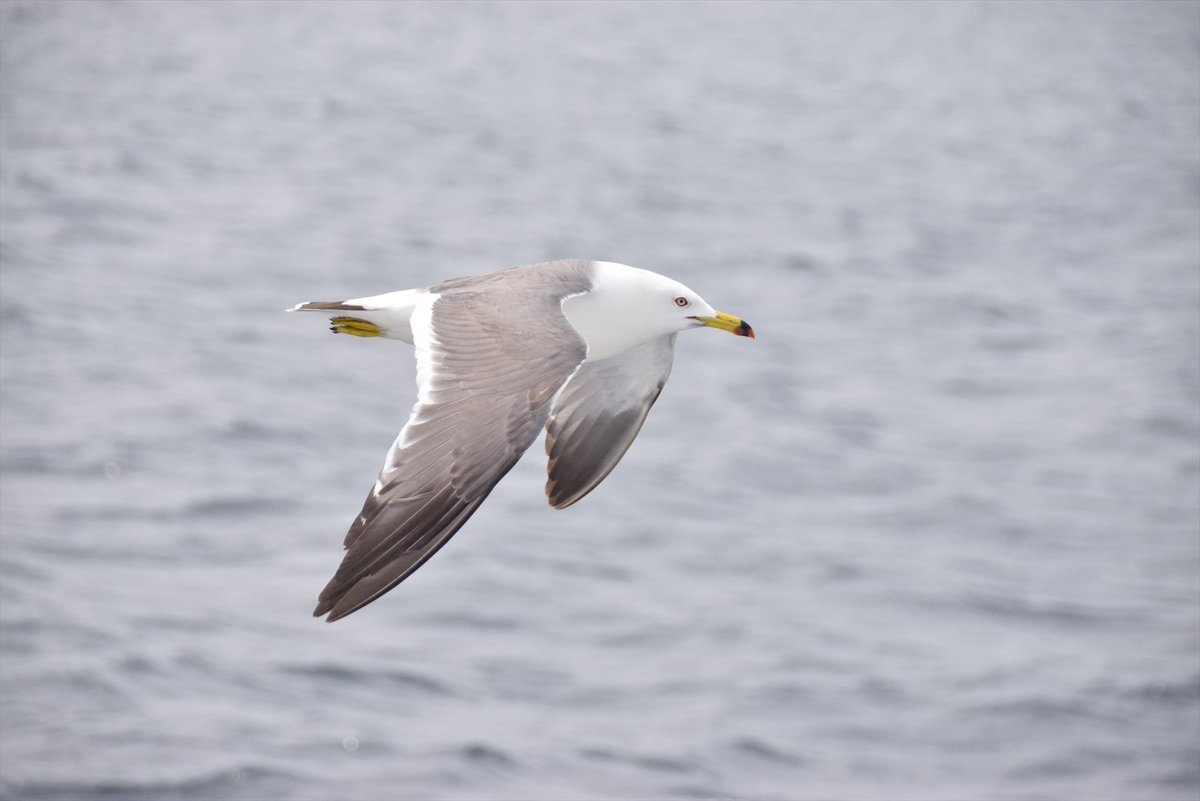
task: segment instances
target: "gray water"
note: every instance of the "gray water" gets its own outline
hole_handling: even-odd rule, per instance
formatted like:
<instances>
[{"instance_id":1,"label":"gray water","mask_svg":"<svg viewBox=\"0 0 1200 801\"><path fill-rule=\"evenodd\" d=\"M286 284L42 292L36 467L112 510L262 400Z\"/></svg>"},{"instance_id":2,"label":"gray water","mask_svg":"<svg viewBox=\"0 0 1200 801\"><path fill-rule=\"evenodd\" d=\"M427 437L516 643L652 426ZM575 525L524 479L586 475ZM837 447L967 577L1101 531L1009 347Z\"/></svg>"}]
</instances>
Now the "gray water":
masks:
<instances>
[{"instance_id":1,"label":"gray water","mask_svg":"<svg viewBox=\"0 0 1200 801\"><path fill-rule=\"evenodd\" d=\"M0 8L0 291L1 524L0 795L7 799L1195 799L1200 791L1200 5L1189 3L518 4L5 2ZM342 537L415 397L411 349L400 343L329 336L322 318L281 313L297 301L358 296L563 256L618 260L668 273L756 327L757 343L706 330L681 336L674 375L636 444L598 492L563 513L545 505L540 442L452 542L399 589L334 626L309 617L317 594L340 560Z\"/></svg>"}]
</instances>

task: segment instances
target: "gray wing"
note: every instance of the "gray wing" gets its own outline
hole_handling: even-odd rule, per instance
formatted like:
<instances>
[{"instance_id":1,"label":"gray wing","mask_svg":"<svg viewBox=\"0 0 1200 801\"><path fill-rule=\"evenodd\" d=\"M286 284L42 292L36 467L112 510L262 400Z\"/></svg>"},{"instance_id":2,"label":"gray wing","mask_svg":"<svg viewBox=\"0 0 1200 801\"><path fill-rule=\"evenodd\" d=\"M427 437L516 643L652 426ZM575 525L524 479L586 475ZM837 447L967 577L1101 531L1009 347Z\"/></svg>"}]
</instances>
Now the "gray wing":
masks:
<instances>
[{"instance_id":1,"label":"gray wing","mask_svg":"<svg viewBox=\"0 0 1200 801\"><path fill-rule=\"evenodd\" d=\"M573 504L594 489L613 469L632 443L667 380L672 366L675 334L650 341L613 357L594 362L585 362L570 380L557 399L547 427L546 448L549 459L546 493L552 506L561 509Z\"/></svg>"},{"instance_id":2,"label":"gray wing","mask_svg":"<svg viewBox=\"0 0 1200 801\"><path fill-rule=\"evenodd\" d=\"M385 594L423 564L462 526L533 441L546 422L554 396L585 357L587 347L562 314L560 299L528 296L485 299L477 292L454 290L433 300L429 326L418 324L419 311L413 315L419 395L411 416L390 451L374 488L345 538L346 556L321 595L314 616L328 614L329 622L345 616Z\"/></svg>"}]
</instances>

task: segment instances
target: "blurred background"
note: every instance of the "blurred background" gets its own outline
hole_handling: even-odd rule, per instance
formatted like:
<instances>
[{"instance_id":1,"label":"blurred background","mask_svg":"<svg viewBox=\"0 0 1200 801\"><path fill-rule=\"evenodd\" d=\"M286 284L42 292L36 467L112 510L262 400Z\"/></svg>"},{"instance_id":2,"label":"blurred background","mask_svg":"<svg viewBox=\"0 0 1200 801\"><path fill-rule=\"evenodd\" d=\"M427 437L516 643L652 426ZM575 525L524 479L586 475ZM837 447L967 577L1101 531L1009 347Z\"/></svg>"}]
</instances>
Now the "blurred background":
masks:
<instances>
[{"instance_id":1,"label":"blurred background","mask_svg":"<svg viewBox=\"0 0 1200 801\"><path fill-rule=\"evenodd\" d=\"M1191 2L997 3L773 3L7 2L0 3L0 509L0 796L6 799L1195 799L1200 791L1200 4ZM415 396L411 349L400 343L329 336L323 317L283 314L295 302L362 296L552 258L617 260L667 273L756 327L757 343L704 331L681 336L674 375L631 452L594 495L564 513L546 506L539 443L449 546L387 597L334 626L309 617L318 592L340 562L342 540Z\"/></svg>"}]
</instances>

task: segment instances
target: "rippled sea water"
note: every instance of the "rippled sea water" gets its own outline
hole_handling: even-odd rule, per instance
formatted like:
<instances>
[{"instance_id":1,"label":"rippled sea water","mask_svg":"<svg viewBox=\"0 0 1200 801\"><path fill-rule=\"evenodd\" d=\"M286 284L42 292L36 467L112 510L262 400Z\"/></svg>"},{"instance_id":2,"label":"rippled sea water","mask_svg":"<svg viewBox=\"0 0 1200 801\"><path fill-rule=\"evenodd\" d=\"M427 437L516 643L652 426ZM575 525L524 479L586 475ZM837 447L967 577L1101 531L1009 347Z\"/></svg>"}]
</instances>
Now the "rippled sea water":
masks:
<instances>
[{"instance_id":1,"label":"rippled sea water","mask_svg":"<svg viewBox=\"0 0 1200 801\"><path fill-rule=\"evenodd\" d=\"M1 2L0 7L0 796L6 799L1147 799L1195 799L1200 791L1200 6L1195 3L493 3ZM564 513L545 505L539 443L446 549L386 598L332 626L309 617L317 594L340 560L341 540L414 398L411 351L403 344L329 336L321 319L281 313L297 301L359 296L564 256L617 260L666 272L756 326L757 343L705 331L681 336L674 375L632 451L595 494Z\"/></svg>"}]
</instances>

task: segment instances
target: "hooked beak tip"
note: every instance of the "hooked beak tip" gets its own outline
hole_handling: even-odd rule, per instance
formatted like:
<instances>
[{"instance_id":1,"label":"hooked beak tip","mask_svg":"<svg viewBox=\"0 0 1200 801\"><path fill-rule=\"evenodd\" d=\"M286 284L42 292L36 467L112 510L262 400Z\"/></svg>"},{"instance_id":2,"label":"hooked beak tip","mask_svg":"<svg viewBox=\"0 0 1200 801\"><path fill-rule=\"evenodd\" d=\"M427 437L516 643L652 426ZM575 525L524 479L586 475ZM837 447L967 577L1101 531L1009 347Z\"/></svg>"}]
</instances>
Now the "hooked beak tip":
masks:
<instances>
[{"instance_id":1,"label":"hooked beak tip","mask_svg":"<svg viewBox=\"0 0 1200 801\"><path fill-rule=\"evenodd\" d=\"M715 316L694 316L690 318L701 324L729 332L735 335L756 339L755 334L751 326L745 321L732 315L716 312Z\"/></svg>"}]
</instances>

